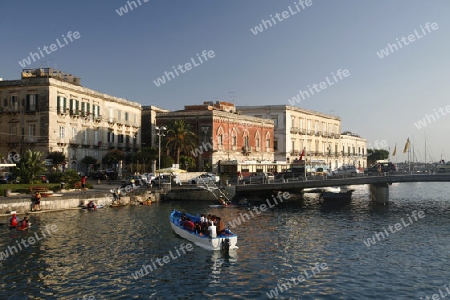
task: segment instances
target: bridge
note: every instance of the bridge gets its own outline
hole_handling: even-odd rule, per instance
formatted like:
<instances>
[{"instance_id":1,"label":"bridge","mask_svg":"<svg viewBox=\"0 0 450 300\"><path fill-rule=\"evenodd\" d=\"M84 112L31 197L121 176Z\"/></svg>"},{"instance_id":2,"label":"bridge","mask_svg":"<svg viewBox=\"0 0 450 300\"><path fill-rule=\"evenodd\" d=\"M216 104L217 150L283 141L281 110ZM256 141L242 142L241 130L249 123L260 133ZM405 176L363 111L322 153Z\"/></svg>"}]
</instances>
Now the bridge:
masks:
<instances>
[{"instance_id":1,"label":"bridge","mask_svg":"<svg viewBox=\"0 0 450 300\"><path fill-rule=\"evenodd\" d=\"M389 201L389 187L392 183L413 182L450 182L450 174L417 174L411 175L406 175L369 176L359 177L352 177L335 179L331 177L327 179L298 181L269 183L267 184L257 184L236 186L236 194L245 194L264 193L266 194L273 191L288 191L299 192L306 188L316 188L355 185L362 185L369 184L372 198L376 203L385 204Z\"/></svg>"}]
</instances>

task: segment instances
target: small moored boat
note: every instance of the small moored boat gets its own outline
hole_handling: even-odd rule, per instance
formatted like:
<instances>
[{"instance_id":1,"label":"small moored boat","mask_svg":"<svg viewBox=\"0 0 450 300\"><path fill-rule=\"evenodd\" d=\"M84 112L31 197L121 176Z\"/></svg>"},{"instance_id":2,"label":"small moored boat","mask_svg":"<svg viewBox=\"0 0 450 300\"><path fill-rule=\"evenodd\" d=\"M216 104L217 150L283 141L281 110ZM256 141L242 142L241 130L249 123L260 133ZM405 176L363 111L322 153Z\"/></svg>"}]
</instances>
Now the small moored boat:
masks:
<instances>
[{"instance_id":1,"label":"small moored boat","mask_svg":"<svg viewBox=\"0 0 450 300\"><path fill-rule=\"evenodd\" d=\"M320 198L322 201L322 206L329 207L338 206L342 206L350 203L351 201L352 193L355 191L352 189L348 189L342 186L339 192L328 191L324 191L320 194Z\"/></svg>"},{"instance_id":2,"label":"small moored boat","mask_svg":"<svg viewBox=\"0 0 450 300\"><path fill-rule=\"evenodd\" d=\"M207 250L222 250L226 251L234 249L238 249L237 245L237 235L233 233L228 229L225 230L226 233L223 235L219 235L215 238L211 238L207 236L203 236L199 235L194 232L189 231L180 225L180 219L183 214L175 209L170 216L170 220L171 226L175 233L184 238ZM184 213L184 215L189 218L194 222L200 221L199 217Z\"/></svg>"}]
</instances>

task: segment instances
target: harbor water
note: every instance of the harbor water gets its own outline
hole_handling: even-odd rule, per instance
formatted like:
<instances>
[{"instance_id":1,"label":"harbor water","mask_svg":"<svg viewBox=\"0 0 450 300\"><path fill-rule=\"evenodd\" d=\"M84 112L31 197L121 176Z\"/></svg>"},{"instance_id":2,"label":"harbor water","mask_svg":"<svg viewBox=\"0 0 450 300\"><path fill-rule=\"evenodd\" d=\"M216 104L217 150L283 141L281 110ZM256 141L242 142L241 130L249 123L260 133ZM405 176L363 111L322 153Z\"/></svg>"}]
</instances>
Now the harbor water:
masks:
<instances>
[{"instance_id":1,"label":"harbor water","mask_svg":"<svg viewBox=\"0 0 450 300\"><path fill-rule=\"evenodd\" d=\"M128 206L116 208L104 208L97 211L75 210L29 215L33 226L26 232L10 230L7 225L1 226L0 249L2 253L0 291L0 299L271 299L425 299L436 294L443 300L450 292L450 183L401 183L390 186L390 203L386 206L371 205L368 186L356 186L351 205L341 208L322 210L316 194L306 194L303 201L285 201L274 204L272 197L268 196L273 206L263 211L260 205L267 199L263 199L251 213L246 207L210 208L211 203L188 201L162 202L148 206ZM223 218L226 224L233 221L232 231L238 234L238 250L227 255L205 250L175 235L170 226L169 215L174 209L199 214L214 214Z\"/></svg>"}]
</instances>

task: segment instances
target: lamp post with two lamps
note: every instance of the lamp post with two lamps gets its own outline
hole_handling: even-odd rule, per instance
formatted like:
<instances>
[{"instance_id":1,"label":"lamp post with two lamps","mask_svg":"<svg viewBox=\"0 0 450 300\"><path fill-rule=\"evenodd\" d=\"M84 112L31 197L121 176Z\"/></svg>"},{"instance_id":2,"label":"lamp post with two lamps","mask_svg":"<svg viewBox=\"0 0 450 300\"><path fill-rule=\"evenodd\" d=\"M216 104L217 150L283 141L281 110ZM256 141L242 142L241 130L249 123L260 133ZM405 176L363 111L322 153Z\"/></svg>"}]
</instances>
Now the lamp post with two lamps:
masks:
<instances>
[{"instance_id":1,"label":"lamp post with two lamps","mask_svg":"<svg viewBox=\"0 0 450 300\"><path fill-rule=\"evenodd\" d=\"M164 126L161 127L155 126L156 134L158 137L158 170L162 169L161 168L161 136L165 136L165 131L168 129ZM161 175L160 173L158 177L159 181L159 188L161 188Z\"/></svg>"}]
</instances>

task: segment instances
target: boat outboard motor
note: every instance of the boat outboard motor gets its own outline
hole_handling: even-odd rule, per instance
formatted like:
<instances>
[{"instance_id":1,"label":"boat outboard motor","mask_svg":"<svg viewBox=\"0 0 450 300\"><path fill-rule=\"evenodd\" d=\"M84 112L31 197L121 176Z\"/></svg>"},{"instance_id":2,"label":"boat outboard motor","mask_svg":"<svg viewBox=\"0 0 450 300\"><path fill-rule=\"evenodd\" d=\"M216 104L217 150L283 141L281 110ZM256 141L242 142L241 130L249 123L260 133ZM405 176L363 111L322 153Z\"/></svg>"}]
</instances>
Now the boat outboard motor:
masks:
<instances>
[{"instance_id":1,"label":"boat outboard motor","mask_svg":"<svg viewBox=\"0 0 450 300\"><path fill-rule=\"evenodd\" d=\"M228 238L224 239L223 238L221 245L221 249L224 254L229 254L230 242Z\"/></svg>"}]
</instances>

